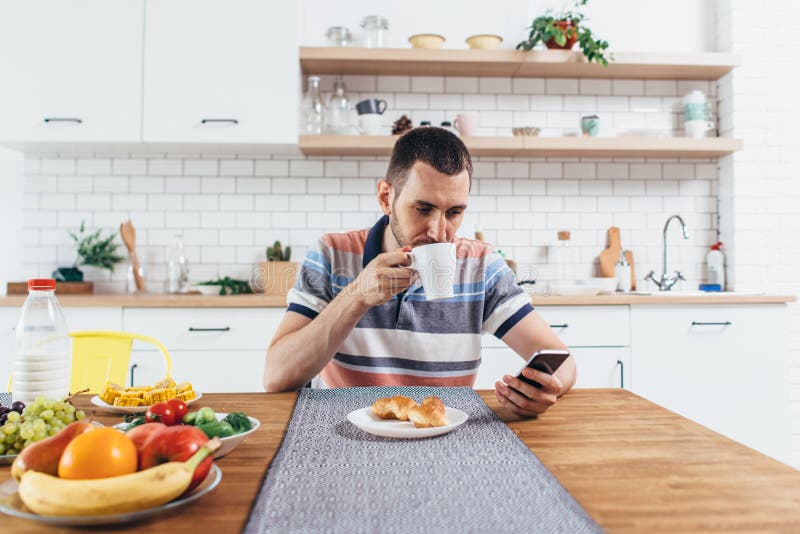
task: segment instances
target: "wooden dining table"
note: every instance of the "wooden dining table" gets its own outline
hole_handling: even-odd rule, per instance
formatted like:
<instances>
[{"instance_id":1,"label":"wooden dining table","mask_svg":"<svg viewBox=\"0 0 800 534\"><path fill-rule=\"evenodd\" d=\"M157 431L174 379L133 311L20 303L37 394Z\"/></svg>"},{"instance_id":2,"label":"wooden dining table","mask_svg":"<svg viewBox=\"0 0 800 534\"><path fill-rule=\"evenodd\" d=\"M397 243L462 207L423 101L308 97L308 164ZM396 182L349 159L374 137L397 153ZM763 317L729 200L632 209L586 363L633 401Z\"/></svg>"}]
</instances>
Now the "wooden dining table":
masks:
<instances>
[{"instance_id":1,"label":"wooden dining table","mask_svg":"<svg viewBox=\"0 0 800 534\"><path fill-rule=\"evenodd\" d=\"M560 399L556 405L537 419L521 420L498 404L492 391L479 391L480 396L536 455L597 523L609 532L800 532L800 472L622 389L575 389ZM224 473L219 487L199 500L138 523L91 528L98 532L121 532L187 534L200 532L233 533L242 531L263 478L282 441L294 407L296 393L205 394L191 409L206 405L220 412L243 411L261 421L261 427L236 449L216 462ZM76 532L81 528L54 527L35 521L0 515L0 531L14 534ZM117 424L122 416L106 414L92 406L86 394L75 399L75 404L103 424ZM10 467L0 467L0 483L10 478Z\"/></svg>"}]
</instances>

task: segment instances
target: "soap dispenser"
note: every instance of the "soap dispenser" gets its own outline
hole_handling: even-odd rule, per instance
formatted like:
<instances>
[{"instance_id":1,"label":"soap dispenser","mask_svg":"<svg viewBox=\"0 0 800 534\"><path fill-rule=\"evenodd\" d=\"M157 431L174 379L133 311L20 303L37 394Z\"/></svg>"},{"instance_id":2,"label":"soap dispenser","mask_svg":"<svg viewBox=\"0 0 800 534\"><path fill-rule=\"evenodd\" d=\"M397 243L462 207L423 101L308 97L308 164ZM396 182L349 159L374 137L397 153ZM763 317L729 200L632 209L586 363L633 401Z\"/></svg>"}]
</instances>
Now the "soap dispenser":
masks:
<instances>
[{"instance_id":1,"label":"soap dispenser","mask_svg":"<svg viewBox=\"0 0 800 534\"><path fill-rule=\"evenodd\" d=\"M618 290L625 292L630 292L632 287L631 280L631 268L629 263L626 258L623 250L620 250L620 254L619 261L616 263L614 272L618 285Z\"/></svg>"}]
</instances>

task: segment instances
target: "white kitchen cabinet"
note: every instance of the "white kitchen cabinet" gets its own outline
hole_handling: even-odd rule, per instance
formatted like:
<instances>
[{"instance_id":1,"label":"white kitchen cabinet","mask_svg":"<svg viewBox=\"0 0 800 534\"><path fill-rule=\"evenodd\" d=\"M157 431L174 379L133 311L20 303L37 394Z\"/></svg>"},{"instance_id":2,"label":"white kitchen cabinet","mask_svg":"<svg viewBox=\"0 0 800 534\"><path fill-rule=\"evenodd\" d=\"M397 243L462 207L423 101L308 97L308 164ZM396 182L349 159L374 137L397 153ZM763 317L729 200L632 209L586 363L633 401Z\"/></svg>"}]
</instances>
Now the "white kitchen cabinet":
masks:
<instances>
[{"instance_id":1,"label":"white kitchen cabinet","mask_svg":"<svg viewBox=\"0 0 800 534\"><path fill-rule=\"evenodd\" d=\"M789 408L787 346L787 312L784 304L770 305L749 305L631 306L631 324L633 359L632 388L637 394L770 456L789 462L791 424Z\"/></svg>"},{"instance_id":2,"label":"white kitchen cabinet","mask_svg":"<svg viewBox=\"0 0 800 534\"><path fill-rule=\"evenodd\" d=\"M145 26L143 138L145 142L188 142L293 144L297 142L299 75L297 6L292 2L266 2L262 0L188 0L148 1L146 5Z\"/></svg>"},{"instance_id":3,"label":"white kitchen cabinet","mask_svg":"<svg viewBox=\"0 0 800 534\"><path fill-rule=\"evenodd\" d=\"M141 138L141 113L143 0L29 0L0 3L0 72L4 73L0 88L0 140L10 142L139 142Z\"/></svg>"},{"instance_id":4,"label":"white kitchen cabinet","mask_svg":"<svg viewBox=\"0 0 800 534\"><path fill-rule=\"evenodd\" d=\"M576 387L629 387L631 364L629 306L540 306L536 311L548 322L564 343L568 346L576 361L577 371ZM525 361L502 341L490 335L483 335L481 343L482 362L478 370L474 389L493 389L495 381L501 379L504 374L517 374Z\"/></svg>"},{"instance_id":5,"label":"white kitchen cabinet","mask_svg":"<svg viewBox=\"0 0 800 534\"><path fill-rule=\"evenodd\" d=\"M173 364L173 376L177 382L190 381L198 392L232 392L263 391L263 374L266 349L285 311L283 308L125 308L123 317L124 329L156 338L168 348ZM135 385L151 384L164 377L163 357L151 345L137 342L134 346L131 363Z\"/></svg>"}]
</instances>

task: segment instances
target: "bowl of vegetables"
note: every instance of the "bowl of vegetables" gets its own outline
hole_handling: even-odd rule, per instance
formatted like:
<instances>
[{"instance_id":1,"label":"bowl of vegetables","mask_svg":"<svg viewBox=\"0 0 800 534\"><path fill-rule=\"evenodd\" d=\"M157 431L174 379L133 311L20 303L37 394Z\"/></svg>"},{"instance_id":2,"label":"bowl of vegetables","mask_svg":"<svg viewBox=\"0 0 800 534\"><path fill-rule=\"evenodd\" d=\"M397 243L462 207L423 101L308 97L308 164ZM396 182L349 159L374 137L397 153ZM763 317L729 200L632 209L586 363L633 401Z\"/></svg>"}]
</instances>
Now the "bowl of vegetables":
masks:
<instances>
[{"instance_id":1,"label":"bowl of vegetables","mask_svg":"<svg viewBox=\"0 0 800 534\"><path fill-rule=\"evenodd\" d=\"M187 413L185 404L183 405L183 414L156 410L161 404L156 404L145 415L127 415L124 423L113 426L126 433L135 427L146 423L159 422L168 426L183 425L190 425L195 426L204 432L209 438L219 437L222 445L214 454L214 459L219 458L229 453L241 443L260 426L260 421L241 412L226 413L222 412L215 412L209 407L204 407L196 411Z\"/></svg>"},{"instance_id":2,"label":"bowl of vegetables","mask_svg":"<svg viewBox=\"0 0 800 534\"><path fill-rule=\"evenodd\" d=\"M222 445L214 454L215 460L229 453L241 443L260 426L260 421L241 412L233 412L229 413L215 412L209 407L204 407L199 410L187 413L183 419L183 424L191 424L203 431L209 438L216 437L220 438Z\"/></svg>"}]
</instances>

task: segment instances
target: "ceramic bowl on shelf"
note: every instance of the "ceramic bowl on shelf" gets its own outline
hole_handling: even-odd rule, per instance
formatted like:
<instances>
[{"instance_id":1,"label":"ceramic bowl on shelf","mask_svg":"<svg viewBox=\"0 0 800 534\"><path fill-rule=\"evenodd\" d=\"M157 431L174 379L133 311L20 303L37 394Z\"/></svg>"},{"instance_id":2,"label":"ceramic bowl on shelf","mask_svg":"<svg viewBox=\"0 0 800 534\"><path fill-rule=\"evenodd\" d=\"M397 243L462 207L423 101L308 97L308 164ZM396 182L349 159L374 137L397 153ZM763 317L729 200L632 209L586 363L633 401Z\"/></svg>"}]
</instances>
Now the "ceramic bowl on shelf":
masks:
<instances>
[{"instance_id":1,"label":"ceramic bowl on shelf","mask_svg":"<svg viewBox=\"0 0 800 534\"><path fill-rule=\"evenodd\" d=\"M512 127L512 134L515 136L536 136L540 133L540 128L536 127L524 126L526 127Z\"/></svg>"},{"instance_id":2,"label":"ceramic bowl on shelf","mask_svg":"<svg viewBox=\"0 0 800 534\"><path fill-rule=\"evenodd\" d=\"M503 40L501 36L492 34L477 34L466 38L465 42L467 43L470 49L481 49L483 50L498 49Z\"/></svg>"},{"instance_id":3,"label":"ceramic bowl on shelf","mask_svg":"<svg viewBox=\"0 0 800 534\"><path fill-rule=\"evenodd\" d=\"M416 34L409 37L408 40L411 44L413 48L432 49L441 49L445 41L445 37L437 34Z\"/></svg>"},{"instance_id":4,"label":"ceramic bowl on shelf","mask_svg":"<svg viewBox=\"0 0 800 534\"><path fill-rule=\"evenodd\" d=\"M214 296L218 296L220 293L220 286L216 285L195 285L190 289L198 291L203 295Z\"/></svg>"}]
</instances>

